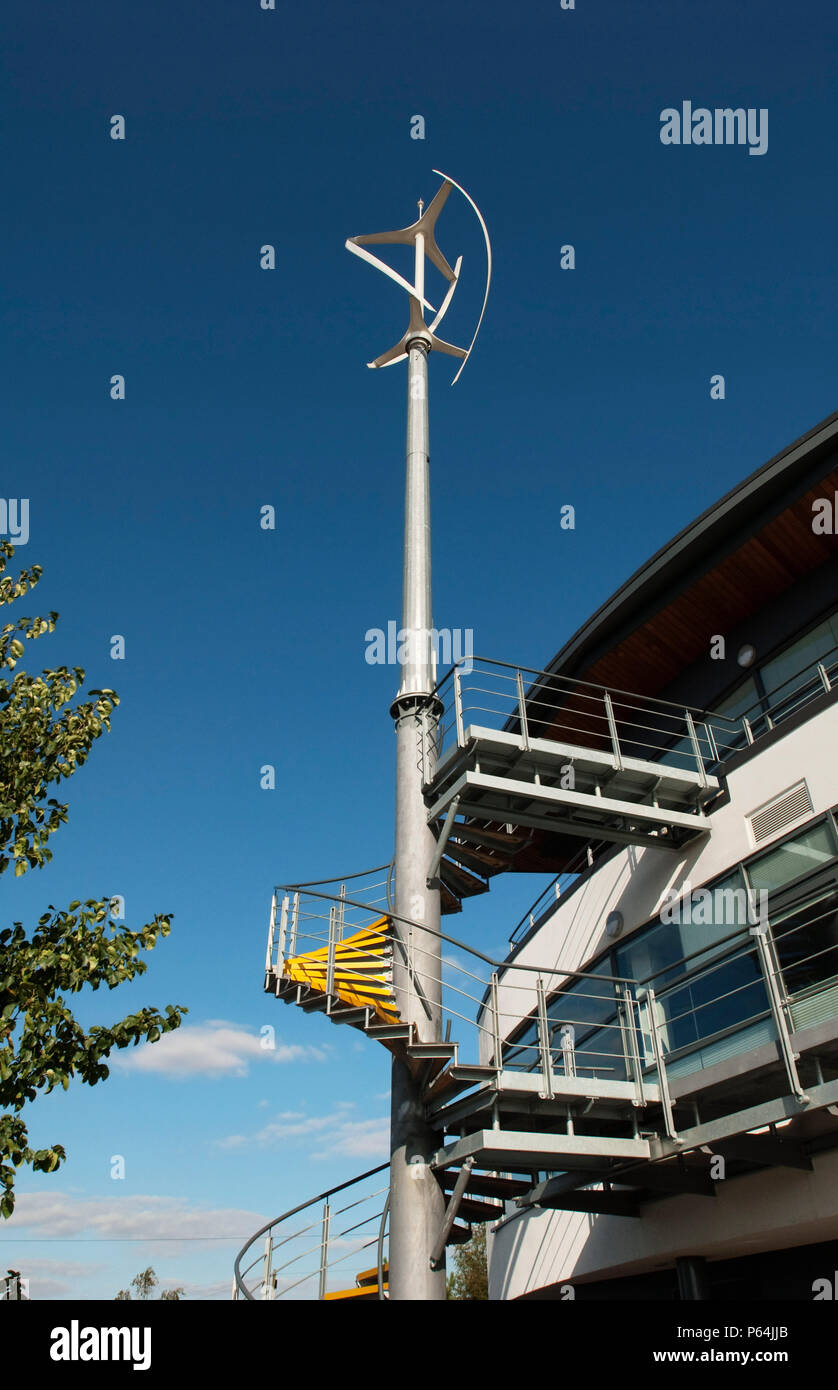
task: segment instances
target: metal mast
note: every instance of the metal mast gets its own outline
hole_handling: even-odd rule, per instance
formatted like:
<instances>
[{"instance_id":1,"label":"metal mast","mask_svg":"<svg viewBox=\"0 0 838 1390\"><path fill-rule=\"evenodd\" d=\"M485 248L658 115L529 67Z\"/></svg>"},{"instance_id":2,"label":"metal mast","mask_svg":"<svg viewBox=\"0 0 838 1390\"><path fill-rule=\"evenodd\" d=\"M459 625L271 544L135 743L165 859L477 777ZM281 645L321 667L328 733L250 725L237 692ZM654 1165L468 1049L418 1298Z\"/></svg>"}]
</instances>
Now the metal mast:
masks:
<instances>
[{"instance_id":1,"label":"metal mast","mask_svg":"<svg viewBox=\"0 0 838 1390\"><path fill-rule=\"evenodd\" d=\"M436 845L423 794L423 781L431 778L441 704L432 692L436 679L432 630L428 385L428 354L433 348L463 359L460 371L474 343L466 350L440 340L434 331L448 308L458 279L462 257L453 270L437 247L433 231L437 218L455 182L443 176L444 182L429 206L409 228L348 239L346 247L381 270L410 293L410 325L398 344L369 366L380 367L408 358L408 379L402 629L401 635L402 677L391 711L396 731L395 881L394 982L401 1020L412 1024L417 1042L435 1042L442 1037L441 992L440 890L438 880L430 877ZM445 1212L444 1197L430 1165L440 1137L425 1122L421 1079L405 1054L393 1058L391 1104L390 1299L430 1301L445 1298L445 1272L431 1269L431 1253L440 1236ZM414 244L415 262L413 286L362 247L371 243ZM435 312L425 297L425 256L449 280L448 292L433 322L426 326L423 309Z\"/></svg>"}]
</instances>

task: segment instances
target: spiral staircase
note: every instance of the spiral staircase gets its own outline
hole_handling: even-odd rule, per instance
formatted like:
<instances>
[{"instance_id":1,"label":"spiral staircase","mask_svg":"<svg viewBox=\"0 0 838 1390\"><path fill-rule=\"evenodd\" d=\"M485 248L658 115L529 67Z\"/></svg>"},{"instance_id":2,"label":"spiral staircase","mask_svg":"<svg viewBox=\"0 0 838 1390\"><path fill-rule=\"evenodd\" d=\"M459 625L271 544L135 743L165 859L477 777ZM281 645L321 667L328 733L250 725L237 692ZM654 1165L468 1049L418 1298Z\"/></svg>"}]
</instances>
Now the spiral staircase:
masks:
<instances>
[{"instance_id":1,"label":"spiral staircase","mask_svg":"<svg viewBox=\"0 0 838 1390\"><path fill-rule=\"evenodd\" d=\"M807 1168L838 1114L838 1025L828 980L816 1002L829 1027L814 1027L786 993L772 931L744 932L737 950L761 982L770 1043L744 1095L740 1084L708 1090L668 1062L667 1017L648 982L531 961L529 951L500 961L441 930L439 948L427 949L428 931L394 912L392 873L387 865L352 878L278 888L272 898L264 979L265 990L283 1002L359 1030L406 1061L421 1085L427 1120L440 1139L430 1167L444 1197L445 1212L430 1264L442 1268L447 1247L469 1240L475 1223L503 1224L529 1206L638 1220L651 1205L681 1195L715 1197L717 1158L724 1157L727 1178L767 1167ZM449 913L486 888L496 872L553 871L558 897L608 844L636 844L667 852L711 831L713 802L723 791L724 759L756 737L746 716L737 722L574 683L537 673L502 668L498 682L479 668L468 690L483 721L488 713L502 728L467 721L467 691L458 669L446 677L449 693L434 749L417 726L417 756L424 768L428 817L438 841L428 883L439 883ZM380 1165L304 1203L261 1227L236 1258L234 1297L382 1301L387 1297L388 1165ZM441 985L441 1037L420 1041L394 985L393 962L399 951L408 995L416 977ZM804 955L811 923L804 915L787 929ZM727 998L722 985L696 1006L696 1012ZM512 709L501 697L512 686Z\"/></svg>"}]
</instances>

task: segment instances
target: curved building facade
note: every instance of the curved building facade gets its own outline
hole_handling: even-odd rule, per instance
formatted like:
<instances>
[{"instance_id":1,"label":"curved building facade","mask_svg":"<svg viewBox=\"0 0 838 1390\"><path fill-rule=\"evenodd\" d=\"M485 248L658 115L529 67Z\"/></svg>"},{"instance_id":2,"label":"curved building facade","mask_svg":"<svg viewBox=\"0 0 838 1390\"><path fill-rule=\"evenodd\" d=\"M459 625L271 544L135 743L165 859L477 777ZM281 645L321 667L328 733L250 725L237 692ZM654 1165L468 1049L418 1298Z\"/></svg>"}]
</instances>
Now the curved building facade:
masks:
<instances>
[{"instance_id":1,"label":"curved building facade","mask_svg":"<svg viewBox=\"0 0 838 1390\"><path fill-rule=\"evenodd\" d=\"M494 794L498 827L518 831L515 868L556 870L555 884L518 930L496 985L495 1016L503 1019L500 1062L486 1029L482 1061L533 1079L529 1106L496 1086L495 1129L550 1135L530 1186L489 1229L491 1298L810 1297L816 1280L833 1276L838 1238L838 508L838 416L832 416L755 473L663 548L586 623L529 686L502 733L527 755L506 800L488 785L510 775L477 740L481 784L457 808L486 825ZM470 1142L461 1100L459 1139L448 1151L461 1158ZM513 1142L499 1160L508 1174L518 1173ZM563 973L535 981L527 966ZM523 783L535 779L538 794L527 801Z\"/></svg>"}]
</instances>

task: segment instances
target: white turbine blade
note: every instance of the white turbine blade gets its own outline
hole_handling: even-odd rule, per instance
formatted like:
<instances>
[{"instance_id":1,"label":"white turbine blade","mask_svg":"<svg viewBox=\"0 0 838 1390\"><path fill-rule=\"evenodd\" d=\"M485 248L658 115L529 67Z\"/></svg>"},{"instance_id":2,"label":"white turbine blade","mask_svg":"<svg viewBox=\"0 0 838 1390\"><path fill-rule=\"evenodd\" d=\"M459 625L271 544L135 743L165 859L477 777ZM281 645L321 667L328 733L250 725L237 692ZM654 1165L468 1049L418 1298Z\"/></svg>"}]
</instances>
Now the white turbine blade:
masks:
<instances>
[{"instance_id":1,"label":"white turbine blade","mask_svg":"<svg viewBox=\"0 0 838 1390\"><path fill-rule=\"evenodd\" d=\"M419 302L432 313L436 312L433 305L424 298L419 296L415 287L385 263L349 239L345 243L346 248L379 270L408 292L411 297Z\"/></svg>"},{"instance_id":2,"label":"white turbine blade","mask_svg":"<svg viewBox=\"0 0 838 1390\"><path fill-rule=\"evenodd\" d=\"M432 347L437 350L447 354L463 358L467 358L468 352L464 349L449 343L441 339L435 335L432 335Z\"/></svg>"},{"instance_id":3,"label":"white turbine blade","mask_svg":"<svg viewBox=\"0 0 838 1390\"><path fill-rule=\"evenodd\" d=\"M456 384L476 341L483 319L488 298L491 278L492 264L491 246L487 227L480 211L472 198L459 184L441 171L434 169L433 172L449 182L461 192L475 212L483 232L487 253L487 278L483 304L473 338L462 363L452 383Z\"/></svg>"},{"instance_id":4,"label":"white turbine blade","mask_svg":"<svg viewBox=\"0 0 838 1390\"><path fill-rule=\"evenodd\" d=\"M412 244L414 229L418 224L413 224L409 227L387 232L360 235L349 239L355 243L360 244Z\"/></svg>"},{"instance_id":5,"label":"white turbine blade","mask_svg":"<svg viewBox=\"0 0 838 1390\"><path fill-rule=\"evenodd\" d=\"M407 357L407 353L405 350L405 341L403 337L397 344L372 362L366 364L370 368L382 368L396 363Z\"/></svg>"},{"instance_id":6,"label":"white turbine blade","mask_svg":"<svg viewBox=\"0 0 838 1390\"><path fill-rule=\"evenodd\" d=\"M431 231L450 193L453 182L444 175L440 175L445 181L421 216L417 225L422 224ZM436 169L432 172L439 173Z\"/></svg>"},{"instance_id":7,"label":"white turbine blade","mask_svg":"<svg viewBox=\"0 0 838 1390\"><path fill-rule=\"evenodd\" d=\"M435 318L428 327L430 332L433 333L443 318L449 306L457 285L463 258L460 256L457 261L454 272L454 278L450 285L439 311Z\"/></svg>"},{"instance_id":8,"label":"white turbine blade","mask_svg":"<svg viewBox=\"0 0 838 1390\"><path fill-rule=\"evenodd\" d=\"M452 283L457 276L435 241L435 224L454 184L447 177L428 207L423 213L417 226L425 235L425 254L434 266Z\"/></svg>"}]
</instances>

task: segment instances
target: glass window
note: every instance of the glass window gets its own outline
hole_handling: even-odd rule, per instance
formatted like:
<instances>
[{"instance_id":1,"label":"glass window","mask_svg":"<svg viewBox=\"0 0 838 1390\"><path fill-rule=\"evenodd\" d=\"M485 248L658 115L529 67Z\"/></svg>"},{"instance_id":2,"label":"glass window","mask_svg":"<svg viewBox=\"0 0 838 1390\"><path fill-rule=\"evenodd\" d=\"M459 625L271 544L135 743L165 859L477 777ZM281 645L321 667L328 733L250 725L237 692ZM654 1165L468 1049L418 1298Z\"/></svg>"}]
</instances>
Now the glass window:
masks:
<instances>
[{"instance_id":1,"label":"glass window","mask_svg":"<svg viewBox=\"0 0 838 1390\"><path fill-rule=\"evenodd\" d=\"M836 858L836 851L833 832L829 823L824 821L747 865L746 872L752 888L758 890L764 889L771 892Z\"/></svg>"},{"instance_id":2,"label":"glass window","mask_svg":"<svg viewBox=\"0 0 838 1390\"><path fill-rule=\"evenodd\" d=\"M754 948L740 945L732 956L713 965L685 983L658 994L659 1021L662 1025L659 1034L665 1053L689 1046L719 1032L750 1020L768 1007L764 984Z\"/></svg>"},{"instance_id":3,"label":"glass window","mask_svg":"<svg viewBox=\"0 0 838 1390\"><path fill-rule=\"evenodd\" d=\"M617 952L617 972L650 984L657 995L659 1035L665 1053L692 1046L709 1036L742 1023L765 1010L767 1003L755 949L748 941L749 906L744 877L739 869L709 887L695 890L675 908L679 921L660 923L626 942Z\"/></svg>"},{"instance_id":4,"label":"glass window","mask_svg":"<svg viewBox=\"0 0 838 1390\"><path fill-rule=\"evenodd\" d=\"M573 1024L578 1035L608 1019L615 1011L615 985L609 981L600 981L595 978L596 974L611 974L610 960L607 956L598 962L584 978L575 980L569 987L549 1000L547 1007L548 1019L560 1025Z\"/></svg>"},{"instance_id":5,"label":"glass window","mask_svg":"<svg viewBox=\"0 0 838 1390\"><path fill-rule=\"evenodd\" d=\"M838 896L833 885L814 892L802 902L798 901L794 906L771 916L771 924L777 955L789 995L794 995L835 978L838 974Z\"/></svg>"},{"instance_id":6,"label":"glass window","mask_svg":"<svg viewBox=\"0 0 838 1390\"><path fill-rule=\"evenodd\" d=\"M724 716L724 719L714 720L711 715L708 719L721 759L745 746L747 739L740 722L743 715L747 714L751 720L758 709L759 698L754 677L748 677L732 692L723 700L715 704L713 713Z\"/></svg>"},{"instance_id":7,"label":"glass window","mask_svg":"<svg viewBox=\"0 0 838 1390\"><path fill-rule=\"evenodd\" d=\"M769 704L775 717L790 714L803 698L811 695L811 683L818 680L817 662L838 645L838 614L819 625L760 668L760 674L769 698Z\"/></svg>"},{"instance_id":8,"label":"glass window","mask_svg":"<svg viewBox=\"0 0 838 1390\"><path fill-rule=\"evenodd\" d=\"M749 925L744 881L738 869L711 887L692 891L688 901L682 900L672 914L679 917L679 921L663 921L629 939L616 953L617 967L615 973L649 983L655 989L703 963L719 941L740 930L746 930ZM681 964L685 957L692 958Z\"/></svg>"}]
</instances>

